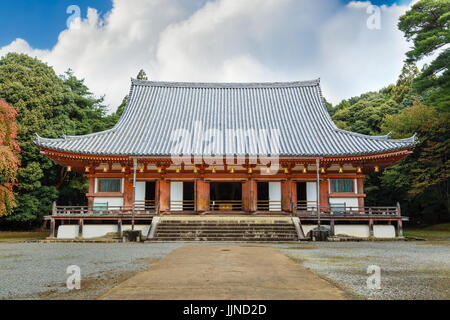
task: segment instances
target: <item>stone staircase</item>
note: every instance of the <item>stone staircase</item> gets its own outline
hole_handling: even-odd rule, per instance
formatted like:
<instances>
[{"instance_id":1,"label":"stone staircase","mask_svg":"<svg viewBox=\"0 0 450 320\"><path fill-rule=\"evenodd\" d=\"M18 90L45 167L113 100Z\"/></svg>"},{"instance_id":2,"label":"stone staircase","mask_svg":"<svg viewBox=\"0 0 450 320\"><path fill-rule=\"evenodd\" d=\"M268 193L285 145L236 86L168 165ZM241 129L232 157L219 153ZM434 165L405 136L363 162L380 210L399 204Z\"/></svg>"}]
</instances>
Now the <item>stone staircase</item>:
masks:
<instances>
[{"instance_id":1,"label":"stone staircase","mask_svg":"<svg viewBox=\"0 0 450 320\"><path fill-rule=\"evenodd\" d=\"M212 218L204 219L195 217L189 218L183 217L178 219L174 217L170 217L170 219L161 218L156 227L153 237L149 241L250 241L254 242L261 241L298 241L298 236L295 226L290 218L275 219L259 218L240 218L228 219Z\"/></svg>"}]
</instances>

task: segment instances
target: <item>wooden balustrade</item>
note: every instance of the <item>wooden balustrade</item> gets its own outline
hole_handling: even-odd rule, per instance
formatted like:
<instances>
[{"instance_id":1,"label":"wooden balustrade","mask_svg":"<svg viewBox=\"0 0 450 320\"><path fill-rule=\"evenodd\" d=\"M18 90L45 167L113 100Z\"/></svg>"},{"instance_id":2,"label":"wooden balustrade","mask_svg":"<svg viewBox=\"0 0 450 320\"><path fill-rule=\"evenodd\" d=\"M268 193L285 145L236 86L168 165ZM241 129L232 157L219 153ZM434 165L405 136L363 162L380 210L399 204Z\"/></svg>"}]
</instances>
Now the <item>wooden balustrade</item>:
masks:
<instances>
[{"instance_id":1,"label":"wooden balustrade","mask_svg":"<svg viewBox=\"0 0 450 320\"><path fill-rule=\"evenodd\" d=\"M257 206L258 210L263 211L282 211L282 201L280 200L258 200L257 202Z\"/></svg>"},{"instance_id":2,"label":"wooden balustrade","mask_svg":"<svg viewBox=\"0 0 450 320\"><path fill-rule=\"evenodd\" d=\"M194 200L178 200L180 201L171 200L170 203L170 211L194 211L195 209L195 204Z\"/></svg>"},{"instance_id":3,"label":"wooden balustrade","mask_svg":"<svg viewBox=\"0 0 450 320\"><path fill-rule=\"evenodd\" d=\"M211 200L210 203L210 210L213 211L230 211L237 210L242 211L243 209L243 204L242 200Z\"/></svg>"}]
</instances>

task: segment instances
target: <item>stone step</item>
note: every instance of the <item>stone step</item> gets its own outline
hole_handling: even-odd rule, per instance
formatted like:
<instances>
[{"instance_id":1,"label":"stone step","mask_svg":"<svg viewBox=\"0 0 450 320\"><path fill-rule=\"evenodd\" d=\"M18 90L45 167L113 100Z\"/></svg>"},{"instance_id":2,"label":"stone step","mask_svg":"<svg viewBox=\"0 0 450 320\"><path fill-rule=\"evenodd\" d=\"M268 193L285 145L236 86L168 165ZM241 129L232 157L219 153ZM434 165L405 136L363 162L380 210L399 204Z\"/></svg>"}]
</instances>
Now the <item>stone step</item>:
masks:
<instances>
[{"instance_id":1,"label":"stone step","mask_svg":"<svg viewBox=\"0 0 450 320\"><path fill-rule=\"evenodd\" d=\"M294 225L291 223L217 223L213 222L203 223L190 223L180 222L176 223L170 222L172 223L168 223L164 222L160 222L159 225L163 226L186 226L193 227L210 226L231 227L267 227L271 226L276 227L288 227Z\"/></svg>"},{"instance_id":2,"label":"stone step","mask_svg":"<svg viewBox=\"0 0 450 320\"><path fill-rule=\"evenodd\" d=\"M254 226L248 227L243 227L229 226L225 227L217 226L196 226L192 227L188 226L174 226L158 225L158 230L195 230L193 229L200 230L278 230L283 231L295 229L295 226L277 227L268 226L252 227Z\"/></svg>"},{"instance_id":3,"label":"stone step","mask_svg":"<svg viewBox=\"0 0 450 320\"><path fill-rule=\"evenodd\" d=\"M297 234L295 229L279 231L269 230L205 230L191 229L189 230L157 230L155 235L172 234L193 233L216 234L272 234L278 234L282 235L289 234Z\"/></svg>"},{"instance_id":4,"label":"stone step","mask_svg":"<svg viewBox=\"0 0 450 320\"><path fill-rule=\"evenodd\" d=\"M226 241L231 242L235 241L244 242L296 242L298 241L297 237L281 238L274 238L260 237L262 238L254 237L166 237L162 238L155 238L147 241L163 242L168 241Z\"/></svg>"},{"instance_id":5,"label":"stone step","mask_svg":"<svg viewBox=\"0 0 450 320\"><path fill-rule=\"evenodd\" d=\"M195 231L175 232L169 232L161 233L157 232L155 236L158 237L166 236L189 235L203 235L208 236L212 235L229 236L257 236L261 235L278 236L282 237L296 235L296 233L294 232L285 233L263 232L232 232L228 233L218 232L205 232L199 231L193 230Z\"/></svg>"}]
</instances>

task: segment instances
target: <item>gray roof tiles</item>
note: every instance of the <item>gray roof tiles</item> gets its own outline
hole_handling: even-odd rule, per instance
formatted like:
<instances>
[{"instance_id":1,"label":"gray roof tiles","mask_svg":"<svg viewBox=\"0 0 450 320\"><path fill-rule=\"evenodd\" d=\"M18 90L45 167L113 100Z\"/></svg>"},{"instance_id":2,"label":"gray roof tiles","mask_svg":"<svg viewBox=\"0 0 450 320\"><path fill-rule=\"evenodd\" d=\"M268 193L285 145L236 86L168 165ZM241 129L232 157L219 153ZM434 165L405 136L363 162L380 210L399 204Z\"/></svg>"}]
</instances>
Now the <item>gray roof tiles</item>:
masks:
<instances>
[{"instance_id":1,"label":"gray roof tiles","mask_svg":"<svg viewBox=\"0 0 450 320\"><path fill-rule=\"evenodd\" d=\"M280 136L279 156L338 156L371 154L410 148L416 143L415 138L392 140L387 136L369 136L338 129L329 116L323 101L319 80L298 82L258 83L193 83L142 81L133 79L127 106L121 118L113 129L82 136L66 136L60 139L48 139L37 136L36 141L37 145L43 148L81 154L149 156L166 156L172 154L174 142L170 136L176 129L184 129L196 136L195 126L196 121L201 123L204 131L208 129L217 129L224 133L229 129L236 130L279 130ZM226 155L230 146L234 148L231 153L238 155L261 154L261 148L254 143L247 143L243 137L238 137L233 144L228 144L224 136L223 141L216 146L216 155ZM195 138L188 154L205 155L204 144L197 144Z\"/></svg>"}]
</instances>

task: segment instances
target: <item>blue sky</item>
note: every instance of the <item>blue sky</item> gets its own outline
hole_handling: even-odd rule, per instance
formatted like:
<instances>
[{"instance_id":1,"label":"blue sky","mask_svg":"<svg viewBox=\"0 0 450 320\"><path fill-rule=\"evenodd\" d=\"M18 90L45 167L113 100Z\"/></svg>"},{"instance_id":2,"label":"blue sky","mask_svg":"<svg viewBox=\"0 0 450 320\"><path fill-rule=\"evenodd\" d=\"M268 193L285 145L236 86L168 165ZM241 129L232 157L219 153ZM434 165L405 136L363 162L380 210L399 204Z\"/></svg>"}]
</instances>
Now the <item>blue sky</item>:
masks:
<instances>
[{"instance_id":1,"label":"blue sky","mask_svg":"<svg viewBox=\"0 0 450 320\"><path fill-rule=\"evenodd\" d=\"M53 67L57 74L62 74L70 67L78 78L82 78L96 96L105 96L105 103L115 110L129 90L130 78L136 76L140 69L144 69L151 80L171 81L236 82L294 81L320 78L322 89L327 100L337 105L341 100L372 90L378 90L396 81L401 71L409 45L397 27L399 17L408 10L410 0L373 0L371 4L384 5L377 14L369 7L370 3L358 1L350 4L348 0L167 0L114 0L114 12L112 0L0 0L0 57L10 52L21 52L37 58ZM73 23L67 29L67 20L73 14L66 11L71 4L80 7L81 23ZM87 7L94 8L87 20ZM108 20L101 19L110 12ZM379 26L374 28L375 19Z\"/></svg>"},{"instance_id":2,"label":"blue sky","mask_svg":"<svg viewBox=\"0 0 450 320\"><path fill-rule=\"evenodd\" d=\"M27 41L32 47L42 49L50 49L56 44L59 33L66 28L66 23L67 19L70 15L66 13L67 7L71 5L78 5L81 10L81 17L85 19L88 7L97 9L102 16L112 9L112 0L2 0L0 3L0 20L3 26L0 29L0 47L7 45L17 38L21 38ZM378 5L385 4L390 5L394 3L401 4L409 3L411 0L372 0L373 4ZM341 0L343 4L350 2L350 0Z\"/></svg>"},{"instance_id":3,"label":"blue sky","mask_svg":"<svg viewBox=\"0 0 450 320\"><path fill-rule=\"evenodd\" d=\"M0 29L0 47L8 44L17 38L25 39L31 46L43 49L49 49L56 44L59 33L66 28L66 20L70 15L66 13L67 7L74 4L80 6L82 19L86 17L88 7L96 8L100 13L105 14L112 8L112 0L2 0L0 3L0 19L2 26Z\"/></svg>"}]
</instances>

